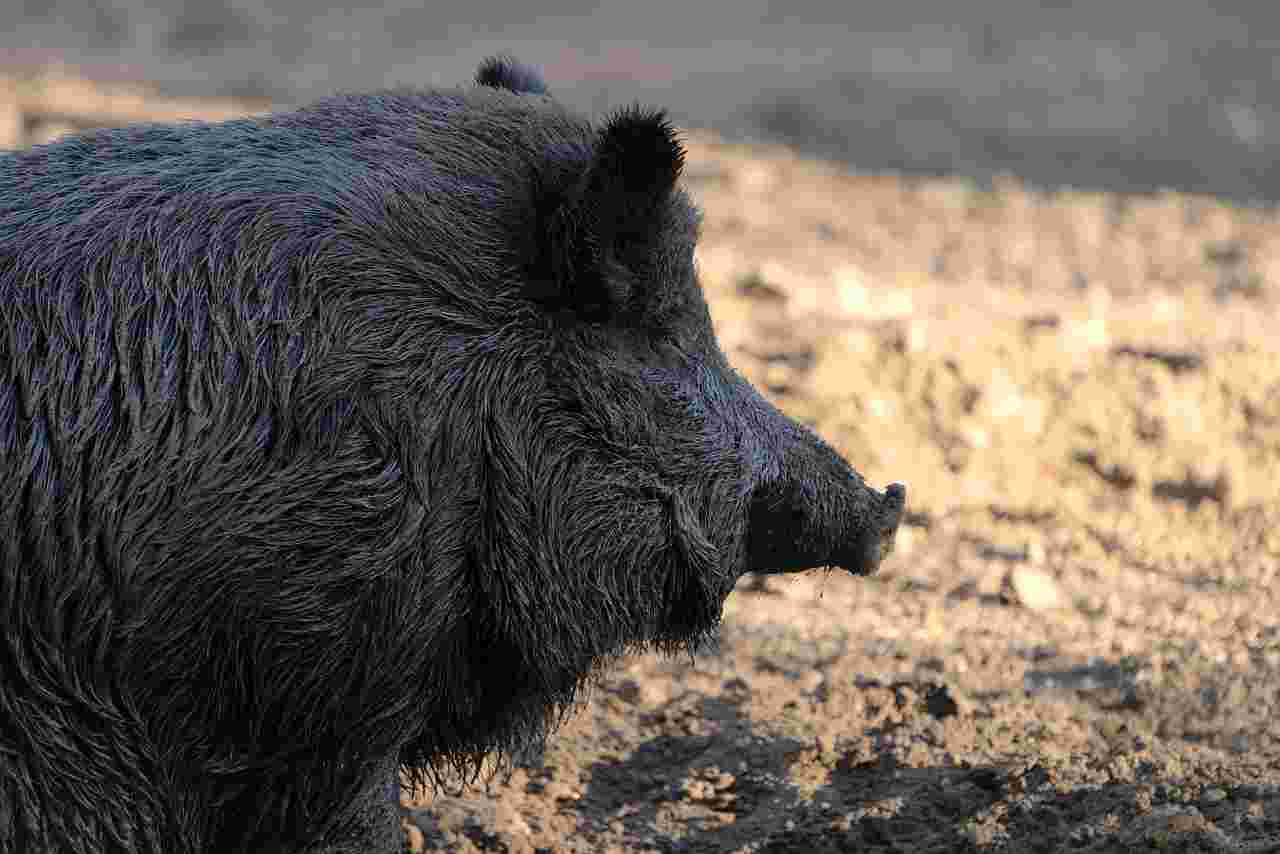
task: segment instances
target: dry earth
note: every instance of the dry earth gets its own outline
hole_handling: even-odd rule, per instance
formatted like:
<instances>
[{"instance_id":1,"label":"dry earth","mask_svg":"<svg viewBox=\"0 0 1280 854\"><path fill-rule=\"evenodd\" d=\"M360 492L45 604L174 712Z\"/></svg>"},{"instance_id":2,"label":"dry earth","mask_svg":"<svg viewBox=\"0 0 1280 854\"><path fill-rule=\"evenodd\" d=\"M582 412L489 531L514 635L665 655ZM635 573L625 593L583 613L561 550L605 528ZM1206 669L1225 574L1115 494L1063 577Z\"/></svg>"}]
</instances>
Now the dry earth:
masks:
<instances>
[{"instance_id":1,"label":"dry earth","mask_svg":"<svg viewBox=\"0 0 1280 854\"><path fill-rule=\"evenodd\" d=\"M465 794L405 792L406 848L416 851L694 852L1063 850L1280 851L1280 501L1280 221L1272 212L1232 207L1206 197L1031 192L1016 184L858 176L775 149L737 147L694 136L686 182L707 212L700 266L722 340L734 363L787 410L809 421L876 484L906 480L913 511L896 553L872 580L825 573L743 582L727 606L720 644L690 659L632 658L609 670L541 755ZM13 141L53 133L28 115L10 113ZM67 123L74 103L45 111Z\"/></svg>"}]
</instances>

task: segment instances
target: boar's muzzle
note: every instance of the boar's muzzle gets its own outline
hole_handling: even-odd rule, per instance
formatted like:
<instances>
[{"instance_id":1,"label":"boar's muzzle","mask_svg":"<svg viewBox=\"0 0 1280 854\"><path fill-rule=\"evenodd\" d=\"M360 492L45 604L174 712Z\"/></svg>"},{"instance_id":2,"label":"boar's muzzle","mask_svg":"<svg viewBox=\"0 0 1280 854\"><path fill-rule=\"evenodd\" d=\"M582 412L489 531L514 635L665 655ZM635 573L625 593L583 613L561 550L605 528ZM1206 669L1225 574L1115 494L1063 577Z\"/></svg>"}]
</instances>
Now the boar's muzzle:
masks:
<instances>
[{"instance_id":1,"label":"boar's muzzle","mask_svg":"<svg viewBox=\"0 0 1280 854\"><path fill-rule=\"evenodd\" d=\"M757 448L769 461L757 470L759 478L752 491L748 520L746 572L784 573L826 566L843 568L856 575L872 574L892 549L906 504L906 486L893 482L882 494L867 485L859 473L820 438L765 403L760 421L767 437Z\"/></svg>"},{"instance_id":2,"label":"boar's muzzle","mask_svg":"<svg viewBox=\"0 0 1280 854\"><path fill-rule=\"evenodd\" d=\"M800 488L790 495L773 490L764 490L752 501L748 539L748 572L785 573L826 566L843 568L856 575L871 575L893 548L897 530L904 514L906 491L901 483L891 483L883 493L877 493L855 477L843 488L863 494L858 498L834 503L838 509L813 501L814 495Z\"/></svg>"},{"instance_id":3,"label":"boar's muzzle","mask_svg":"<svg viewBox=\"0 0 1280 854\"><path fill-rule=\"evenodd\" d=\"M842 567L857 575L872 574L893 550L897 531L905 510L906 490L904 484L895 482L888 486L882 496L878 496L879 506L875 521L858 537L845 541L852 547L847 549L838 548L832 552L828 565Z\"/></svg>"}]
</instances>

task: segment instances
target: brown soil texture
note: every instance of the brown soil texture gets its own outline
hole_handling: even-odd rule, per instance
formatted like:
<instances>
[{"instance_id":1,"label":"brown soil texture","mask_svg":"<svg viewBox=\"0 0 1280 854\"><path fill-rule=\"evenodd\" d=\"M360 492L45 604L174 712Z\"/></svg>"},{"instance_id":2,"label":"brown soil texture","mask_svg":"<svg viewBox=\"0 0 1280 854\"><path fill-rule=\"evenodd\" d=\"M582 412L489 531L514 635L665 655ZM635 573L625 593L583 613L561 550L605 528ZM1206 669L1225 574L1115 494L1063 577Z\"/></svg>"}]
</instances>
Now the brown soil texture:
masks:
<instances>
[{"instance_id":1,"label":"brown soil texture","mask_svg":"<svg viewBox=\"0 0 1280 854\"><path fill-rule=\"evenodd\" d=\"M410 850L534 852L1037 851L1280 851L1280 329L1280 219L1201 197L1032 192L1016 184L856 175L773 148L733 146L693 136L686 183L707 214L698 264L729 359L785 409L815 427L877 485L905 480L912 512L893 556L871 580L830 573L743 580L727 604L719 646L690 658L634 657L608 670L542 755L463 793L405 792L404 825Z\"/></svg>"},{"instance_id":2,"label":"brown soil texture","mask_svg":"<svg viewBox=\"0 0 1280 854\"><path fill-rule=\"evenodd\" d=\"M879 487L898 479L909 484L910 520L880 575L866 580L835 573L744 579L727 604L720 644L691 658L633 657L607 670L542 755L463 792L404 792L406 850L475 852L1102 851L1280 851L1280 380L1280 217L1202 197L1033 192L1016 184L856 175L773 148L733 146L693 136L685 183L707 213L699 263L721 339L732 361L785 409L815 427ZM132 120L135 105L19 80L0 87L0 145L42 141L77 126ZM205 112L189 105L164 105L156 117Z\"/></svg>"}]
</instances>

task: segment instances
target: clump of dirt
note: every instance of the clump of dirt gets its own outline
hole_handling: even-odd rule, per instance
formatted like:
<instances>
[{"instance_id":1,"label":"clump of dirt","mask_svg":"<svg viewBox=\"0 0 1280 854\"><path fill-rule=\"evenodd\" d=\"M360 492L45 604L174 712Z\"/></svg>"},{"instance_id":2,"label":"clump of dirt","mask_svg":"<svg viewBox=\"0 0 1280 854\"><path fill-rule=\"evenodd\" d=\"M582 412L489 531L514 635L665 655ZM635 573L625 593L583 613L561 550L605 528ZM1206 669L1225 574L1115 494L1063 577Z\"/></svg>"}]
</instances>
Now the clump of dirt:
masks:
<instances>
[{"instance_id":1,"label":"clump of dirt","mask_svg":"<svg viewBox=\"0 0 1280 854\"><path fill-rule=\"evenodd\" d=\"M707 214L699 262L719 333L732 361L784 408L812 424L874 482L907 481L912 512L896 553L872 580L833 574L744 580L728 604L720 644L691 660L638 656L611 671L542 755L464 797L405 792L407 846L414 851L703 852L1057 850L1280 851L1280 501L1280 222L1273 213L1175 194L1146 197L1033 191L1016 184L856 175L776 149L730 145L702 136L692 138L687 182Z\"/></svg>"}]
</instances>

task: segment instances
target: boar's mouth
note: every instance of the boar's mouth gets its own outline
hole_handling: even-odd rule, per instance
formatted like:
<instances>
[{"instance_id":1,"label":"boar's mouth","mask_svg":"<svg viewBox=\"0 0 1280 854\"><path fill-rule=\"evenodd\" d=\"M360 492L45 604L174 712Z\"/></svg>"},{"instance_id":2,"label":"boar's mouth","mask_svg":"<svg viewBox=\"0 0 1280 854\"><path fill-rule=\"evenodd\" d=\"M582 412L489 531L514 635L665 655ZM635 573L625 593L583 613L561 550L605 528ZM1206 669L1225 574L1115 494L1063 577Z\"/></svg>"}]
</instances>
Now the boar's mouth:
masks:
<instances>
[{"instance_id":1,"label":"boar's mouth","mask_svg":"<svg viewBox=\"0 0 1280 854\"><path fill-rule=\"evenodd\" d=\"M747 549L747 571L762 573L789 573L826 566L843 568L855 575L872 575L893 548L897 530L905 513L906 487L899 483L890 484L884 493L878 493L856 480L851 481L844 495L828 496L816 494L802 484L763 490L754 497L751 505Z\"/></svg>"}]
</instances>

